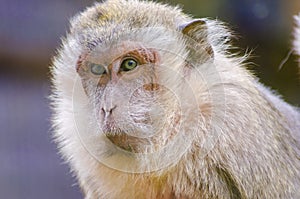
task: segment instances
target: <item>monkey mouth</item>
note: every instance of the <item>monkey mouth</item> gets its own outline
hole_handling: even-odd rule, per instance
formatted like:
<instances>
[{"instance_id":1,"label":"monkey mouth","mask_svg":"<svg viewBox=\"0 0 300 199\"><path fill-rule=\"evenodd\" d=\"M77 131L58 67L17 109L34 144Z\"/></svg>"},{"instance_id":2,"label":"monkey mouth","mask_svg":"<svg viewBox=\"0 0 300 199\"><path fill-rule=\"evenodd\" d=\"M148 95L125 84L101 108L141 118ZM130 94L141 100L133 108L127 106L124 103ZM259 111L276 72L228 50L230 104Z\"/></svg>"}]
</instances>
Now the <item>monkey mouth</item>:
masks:
<instances>
[{"instance_id":1,"label":"monkey mouth","mask_svg":"<svg viewBox=\"0 0 300 199\"><path fill-rule=\"evenodd\" d=\"M137 153L140 151L139 142L138 138L133 136L129 135L116 126L114 122L108 122L103 125L102 131L107 138L116 146L124 150L129 152L133 152Z\"/></svg>"},{"instance_id":2,"label":"monkey mouth","mask_svg":"<svg viewBox=\"0 0 300 199\"><path fill-rule=\"evenodd\" d=\"M123 150L134 153L146 153L153 152L155 147L157 148L158 142L159 144L159 140L156 136L148 137L143 137L133 136L134 134L126 132L112 124L108 123L109 124L104 125L103 131L104 135L108 138L111 143Z\"/></svg>"},{"instance_id":3,"label":"monkey mouth","mask_svg":"<svg viewBox=\"0 0 300 199\"><path fill-rule=\"evenodd\" d=\"M119 132L117 133L105 133L106 137L115 145L120 148L126 151L136 153L142 153L149 152L149 150L153 144L151 141L151 139L146 138L142 138L131 136L123 132Z\"/></svg>"},{"instance_id":4,"label":"monkey mouth","mask_svg":"<svg viewBox=\"0 0 300 199\"><path fill-rule=\"evenodd\" d=\"M159 131L152 135L153 136L146 137L132 136L138 134L134 133L129 133L121 129L113 122L108 122L104 125L102 130L103 130L104 135L108 138L111 143L123 150L134 153L152 153L158 150L162 147L166 145L169 141L171 141L173 137L176 133L175 127L178 125L180 116L176 115L175 117L174 115L173 122L165 129L169 129L168 134L169 135L164 135L164 133Z\"/></svg>"},{"instance_id":5,"label":"monkey mouth","mask_svg":"<svg viewBox=\"0 0 300 199\"><path fill-rule=\"evenodd\" d=\"M108 121L107 119L102 126L102 132L109 140L109 141L117 147L128 152L137 153L143 153L149 151L148 149L153 143L151 142L151 138L142 138L138 136L133 136L137 134L135 133L136 129L131 129L132 133L130 133L119 127L115 121L111 117ZM143 123L146 121L142 120L139 120L134 122L138 123Z\"/></svg>"}]
</instances>

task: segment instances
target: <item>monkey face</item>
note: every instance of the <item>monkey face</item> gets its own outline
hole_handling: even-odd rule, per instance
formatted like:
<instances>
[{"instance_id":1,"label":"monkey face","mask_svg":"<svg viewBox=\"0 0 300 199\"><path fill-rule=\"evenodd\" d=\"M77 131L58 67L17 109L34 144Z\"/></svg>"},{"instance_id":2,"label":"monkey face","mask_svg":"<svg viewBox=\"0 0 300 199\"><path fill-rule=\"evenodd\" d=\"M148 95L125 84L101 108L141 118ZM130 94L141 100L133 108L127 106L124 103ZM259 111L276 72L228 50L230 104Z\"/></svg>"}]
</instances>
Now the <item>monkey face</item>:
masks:
<instances>
[{"instance_id":1,"label":"monkey face","mask_svg":"<svg viewBox=\"0 0 300 199\"><path fill-rule=\"evenodd\" d=\"M178 122L180 117L178 100L171 90L161 83L162 78L160 55L159 50L152 48L148 48L137 42L131 42L127 41L105 49L101 48L97 48L90 52L81 56L77 63L77 71L81 78L85 92L88 97L93 108L94 115L99 127L99 132L104 134L115 144L123 149L138 152L150 151L162 145L174 132L174 128Z\"/></svg>"},{"instance_id":2,"label":"monkey face","mask_svg":"<svg viewBox=\"0 0 300 199\"><path fill-rule=\"evenodd\" d=\"M82 32L74 32L68 44L77 45L74 55L77 59L72 61L72 66L76 65L76 71L80 78L80 96L73 95L76 130L81 142L88 150L94 156L100 161L111 167L123 170L124 166L117 166L120 162L118 157L127 158L133 156L133 159L128 159L128 164L136 164L130 166L133 172L159 169L175 162L188 150L193 138L198 131L206 127L201 126L202 112L198 109L205 109L208 100L206 86L203 74L199 73L198 69L208 68L211 63L211 55L206 50L206 43L201 40L194 50L192 49L193 39L189 43L182 33L182 28L188 27L187 35L192 28L189 24L177 30L167 27L159 26L139 28L126 27L122 29L110 27L107 32L102 28L86 29ZM214 74L214 71L208 70L208 75ZM80 100L83 95L86 99L81 102ZM83 110L82 105L88 104ZM113 159L107 161L107 156ZM200 56L200 60L195 58Z\"/></svg>"}]
</instances>

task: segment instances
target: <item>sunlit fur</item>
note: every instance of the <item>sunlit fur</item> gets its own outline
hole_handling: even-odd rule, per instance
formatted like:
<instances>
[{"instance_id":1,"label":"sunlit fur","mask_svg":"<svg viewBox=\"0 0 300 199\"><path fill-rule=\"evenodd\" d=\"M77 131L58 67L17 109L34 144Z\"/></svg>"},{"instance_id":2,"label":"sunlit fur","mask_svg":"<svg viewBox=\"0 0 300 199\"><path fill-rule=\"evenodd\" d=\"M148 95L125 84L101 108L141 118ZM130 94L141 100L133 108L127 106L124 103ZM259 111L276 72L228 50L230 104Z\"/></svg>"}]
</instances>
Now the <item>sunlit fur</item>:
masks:
<instances>
[{"instance_id":1,"label":"sunlit fur","mask_svg":"<svg viewBox=\"0 0 300 199\"><path fill-rule=\"evenodd\" d=\"M244 59L231 56L228 51L230 34L219 22L206 20L208 34L206 38L214 53L213 57L203 63L201 56L190 58L186 39L180 33L179 26L192 20L190 16L183 14L180 9L169 6L151 2L132 0L109 0L104 3L97 3L72 19L71 28L54 60L52 69L53 79L52 108L54 113L52 119L55 130L54 136L63 157L76 177L87 199L96 198L143 198L148 199L161 198L214 198L268 198L272 199L285 198L300 198L300 166L299 145L300 115L296 108L289 105L262 85L258 81L244 66ZM154 128L163 121L162 138L171 139L169 133L174 131L187 139L187 143L179 143L178 147L187 144L183 154L174 164L163 167L157 171L138 173L130 173L111 168L97 160L97 155L107 157L107 161L114 161L116 168L120 168L124 164L135 162L133 158L124 156L116 152L109 151L107 143L98 131L102 124L97 118L97 108L103 96L98 96L96 83L92 78L79 76L76 70L79 58L84 52L89 51L106 53L122 42L128 40L139 42L145 47L155 48L160 56L160 65L165 67L159 68L159 81L174 94L165 92L157 98L166 108L164 114L157 113ZM155 111L155 100L144 93L137 94L131 108L137 118L144 112ZM172 129L172 115L176 115L176 101L180 102L179 113L181 119L179 131ZM167 150L161 161L170 163L178 151L174 150ZM109 100L129 100L121 98L127 94L123 87L116 88L119 92ZM137 170L142 168L146 170L150 163L146 159L135 164ZM147 130L147 125L133 122L122 127L130 126L129 131L140 125ZM300 42L295 41L296 50L300 51ZM120 120L128 123L120 111ZM211 145L206 144L211 135L213 137ZM89 150L89 146L96 150L94 154ZM147 73L140 78L148 79ZM187 67L185 60L191 60ZM118 54L118 48L112 52ZM138 138L135 144L140 144Z\"/></svg>"},{"instance_id":2,"label":"sunlit fur","mask_svg":"<svg viewBox=\"0 0 300 199\"><path fill-rule=\"evenodd\" d=\"M300 55L300 14L297 16L295 16L295 19L297 27L296 27L294 35L295 35L294 47L297 54Z\"/></svg>"}]
</instances>

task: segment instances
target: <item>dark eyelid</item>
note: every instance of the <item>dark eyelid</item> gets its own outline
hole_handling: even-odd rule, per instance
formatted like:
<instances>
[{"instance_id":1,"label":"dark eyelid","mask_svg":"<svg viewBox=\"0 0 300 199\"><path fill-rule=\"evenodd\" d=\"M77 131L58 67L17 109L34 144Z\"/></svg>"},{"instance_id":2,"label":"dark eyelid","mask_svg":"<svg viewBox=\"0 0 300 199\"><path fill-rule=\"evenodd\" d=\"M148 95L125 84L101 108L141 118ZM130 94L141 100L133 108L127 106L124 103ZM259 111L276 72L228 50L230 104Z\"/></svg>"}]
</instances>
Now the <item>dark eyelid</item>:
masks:
<instances>
[{"instance_id":1,"label":"dark eyelid","mask_svg":"<svg viewBox=\"0 0 300 199\"><path fill-rule=\"evenodd\" d=\"M122 57L121 62L122 63L126 60L131 59L137 62L139 66L140 65L142 64L141 59L142 58L138 58L140 57L135 54L137 53L130 52L128 53L124 56Z\"/></svg>"},{"instance_id":2,"label":"dark eyelid","mask_svg":"<svg viewBox=\"0 0 300 199\"><path fill-rule=\"evenodd\" d=\"M155 59L155 55L152 49L142 48L135 48L130 51L127 51L121 60L123 61L127 58L133 58L140 64L138 65L143 65L149 63L154 63L156 58Z\"/></svg>"},{"instance_id":3,"label":"dark eyelid","mask_svg":"<svg viewBox=\"0 0 300 199\"><path fill-rule=\"evenodd\" d=\"M140 64L139 58L138 60L135 56L129 56L127 55L122 58L120 63L122 64L124 61L132 59L132 60L136 61L139 66Z\"/></svg>"}]
</instances>

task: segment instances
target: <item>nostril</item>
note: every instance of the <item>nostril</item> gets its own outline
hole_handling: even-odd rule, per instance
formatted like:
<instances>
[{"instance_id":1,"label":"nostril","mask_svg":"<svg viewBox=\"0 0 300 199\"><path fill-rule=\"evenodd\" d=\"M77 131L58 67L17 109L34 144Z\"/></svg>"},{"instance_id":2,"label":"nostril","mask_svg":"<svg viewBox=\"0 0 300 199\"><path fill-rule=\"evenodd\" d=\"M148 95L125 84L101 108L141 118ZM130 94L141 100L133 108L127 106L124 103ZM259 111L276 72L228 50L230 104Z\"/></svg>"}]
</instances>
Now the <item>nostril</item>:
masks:
<instances>
[{"instance_id":1,"label":"nostril","mask_svg":"<svg viewBox=\"0 0 300 199\"><path fill-rule=\"evenodd\" d=\"M103 108L105 107L101 108L101 113L105 116L111 115L113 111L116 107L116 106L111 107L113 108Z\"/></svg>"},{"instance_id":2,"label":"nostril","mask_svg":"<svg viewBox=\"0 0 300 199\"><path fill-rule=\"evenodd\" d=\"M101 114L104 115L105 115L105 109L103 108L101 108Z\"/></svg>"},{"instance_id":3,"label":"nostril","mask_svg":"<svg viewBox=\"0 0 300 199\"><path fill-rule=\"evenodd\" d=\"M116 107L117 106L113 106L109 111L110 114L112 114L112 112Z\"/></svg>"}]
</instances>

